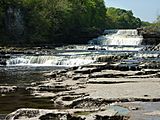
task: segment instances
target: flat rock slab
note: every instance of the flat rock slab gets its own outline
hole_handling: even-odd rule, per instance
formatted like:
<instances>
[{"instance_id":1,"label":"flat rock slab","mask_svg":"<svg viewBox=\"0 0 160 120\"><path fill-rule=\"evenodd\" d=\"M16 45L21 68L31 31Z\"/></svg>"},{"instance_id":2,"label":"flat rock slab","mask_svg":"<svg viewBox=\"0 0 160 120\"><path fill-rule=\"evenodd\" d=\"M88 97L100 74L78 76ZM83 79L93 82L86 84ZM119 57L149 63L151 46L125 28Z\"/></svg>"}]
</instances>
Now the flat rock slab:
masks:
<instances>
[{"instance_id":1,"label":"flat rock slab","mask_svg":"<svg viewBox=\"0 0 160 120\"><path fill-rule=\"evenodd\" d=\"M105 62L106 63L99 62L101 63L96 62L98 63L92 63L88 65L84 66L85 67L104 67L109 64Z\"/></svg>"},{"instance_id":2,"label":"flat rock slab","mask_svg":"<svg viewBox=\"0 0 160 120\"><path fill-rule=\"evenodd\" d=\"M143 78L139 79L135 78L129 79L131 78L92 78L88 80L88 83L95 84L109 84L124 83L128 83L143 82L160 82L160 78L149 78L147 79Z\"/></svg>"},{"instance_id":3,"label":"flat rock slab","mask_svg":"<svg viewBox=\"0 0 160 120\"><path fill-rule=\"evenodd\" d=\"M123 72L125 71L112 70L102 70L101 72L93 73L94 74L116 74L114 75L118 74L122 74L127 75L125 74L130 75L134 75L142 71L127 71Z\"/></svg>"},{"instance_id":4,"label":"flat rock slab","mask_svg":"<svg viewBox=\"0 0 160 120\"><path fill-rule=\"evenodd\" d=\"M160 74L158 72L157 74L153 74L145 75L140 75L130 76L126 76L129 78L159 78Z\"/></svg>"},{"instance_id":5,"label":"flat rock slab","mask_svg":"<svg viewBox=\"0 0 160 120\"><path fill-rule=\"evenodd\" d=\"M119 103L117 104L126 108L129 108L130 112L130 119L128 120L160 120L160 102L132 102L128 103ZM135 108L137 109L134 109Z\"/></svg>"},{"instance_id":6,"label":"flat rock slab","mask_svg":"<svg viewBox=\"0 0 160 120\"><path fill-rule=\"evenodd\" d=\"M125 82L127 83L115 84L87 84L85 89L79 89L74 91L77 92L82 92L87 93L89 94L91 98L95 98L112 99L130 98L134 98L147 99L160 98L160 90L159 92L160 86L160 79L156 78L144 79L123 79L119 78L115 79L100 79L96 78L98 79L94 81L96 81L105 82L103 81L110 82ZM135 82L129 82L128 84L128 81L137 81ZM91 80L89 81L93 81L95 80ZM139 81L141 82L136 82Z\"/></svg>"}]
</instances>

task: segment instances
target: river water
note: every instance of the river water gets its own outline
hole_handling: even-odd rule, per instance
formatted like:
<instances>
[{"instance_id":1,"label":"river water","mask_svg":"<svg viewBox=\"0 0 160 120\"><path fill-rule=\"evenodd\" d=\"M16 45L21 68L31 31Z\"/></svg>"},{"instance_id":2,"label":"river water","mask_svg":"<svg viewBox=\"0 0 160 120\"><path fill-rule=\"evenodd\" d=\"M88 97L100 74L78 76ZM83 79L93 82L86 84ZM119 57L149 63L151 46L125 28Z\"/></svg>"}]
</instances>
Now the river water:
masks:
<instances>
[{"instance_id":1,"label":"river water","mask_svg":"<svg viewBox=\"0 0 160 120\"><path fill-rule=\"evenodd\" d=\"M1 66L0 69L0 76L1 80L0 81L0 85L11 85L15 86L14 85L22 87L24 86L28 86L30 83L40 81L45 79L45 77L43 75L44 73L62 69L63 68L55 67L42 67L38 66L40 67L23 66L6 66L8 67Z\"/></svg>"},{"instance_id":2,"label":"river water","mask_svg":"<svg viewBox=\"0 0 160 120\"><path fill-rule=\"evenodd\" d=\"M21 108L31 107L36 108L54 108L52 103L50 102L48 98L43 99L41 98L35 98L23 89L32 83L35 82L46 80L43 74L48 72L55 71L75 66L79 66L96 62L99 55L113 55L117 56L121 55L130 54L138 59L143 57L140 52L144 47L140 45L143 39L142 36L139 36L137 30L109 30L105 31L106 35L101 36L90 41L88 45L75 45L64 47L56 48L57 51L61 51L53 55L12 55L10 59L7 60L7 66L0 66L0 85L18 86L19 88L16 93L12 93L0 96L0 114L6 114L16 110L16 109ZM153 55L157 55L154 52Z\"/></svg>"}]
</instances>

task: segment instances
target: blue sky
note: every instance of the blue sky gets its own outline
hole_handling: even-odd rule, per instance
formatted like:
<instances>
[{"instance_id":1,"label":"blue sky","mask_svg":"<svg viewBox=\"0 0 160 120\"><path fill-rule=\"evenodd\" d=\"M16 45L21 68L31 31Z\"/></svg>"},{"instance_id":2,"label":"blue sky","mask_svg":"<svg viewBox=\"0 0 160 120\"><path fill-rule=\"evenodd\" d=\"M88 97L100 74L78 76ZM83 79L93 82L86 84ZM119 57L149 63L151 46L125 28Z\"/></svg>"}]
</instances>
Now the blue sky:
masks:
<instances>
[{"instance_id":1,"label":"blue sky","mask_svg":"<svg viewBox=\"0 0 160 120\"><path fill-rule=\"evenodd\" d=\"M114 7L121 8L129 10L133 10L132 11L137 18L138 16L141 20L146 21L152 22L156 20L156 16L159 15L160 15L160 0L105 0L107 8L108 7Z\"/></svg>"}]
</instances>

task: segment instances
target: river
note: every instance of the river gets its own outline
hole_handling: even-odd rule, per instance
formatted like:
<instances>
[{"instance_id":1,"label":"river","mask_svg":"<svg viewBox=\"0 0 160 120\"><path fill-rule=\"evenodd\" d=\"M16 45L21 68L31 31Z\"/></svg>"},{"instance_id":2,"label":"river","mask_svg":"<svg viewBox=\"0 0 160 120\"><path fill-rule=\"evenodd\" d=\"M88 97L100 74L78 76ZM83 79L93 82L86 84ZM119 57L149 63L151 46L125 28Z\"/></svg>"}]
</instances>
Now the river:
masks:
<instances>
[{"instance_id":1,"label":"river","mask_svg":"<svg viewBox=\"0 0 160 120\"><path fill-rule=\"evenodd\" d=\"M5 115L19 108L54 108L52 102L47 98L36 98L29 93L29 92L24 89L29 86L35 82L47 80L49 78L45 78L43 74L48 72L61 70L67 68L85 65L99 61L97 57L105 55L122 56L130 55L130 59L125 60L125 63L135 63L136 61L141 62L145 51L142 51L144 47L141 43L143 39L136 30L109 30L104 32L106 35L101 36L90 41L88 45L73 45L65 47L61 47L54 49L57 51L53 55L49 54L45 55L39 55L17 54L13 54L6 62L6 66L0 66L0 86L18 86L18 90L14 93L5 94L1 94L0 99L0 113ZM160 53L146 53L152 57L149 58L155 58L155 60Z\"/></svg>"}]
</instances>

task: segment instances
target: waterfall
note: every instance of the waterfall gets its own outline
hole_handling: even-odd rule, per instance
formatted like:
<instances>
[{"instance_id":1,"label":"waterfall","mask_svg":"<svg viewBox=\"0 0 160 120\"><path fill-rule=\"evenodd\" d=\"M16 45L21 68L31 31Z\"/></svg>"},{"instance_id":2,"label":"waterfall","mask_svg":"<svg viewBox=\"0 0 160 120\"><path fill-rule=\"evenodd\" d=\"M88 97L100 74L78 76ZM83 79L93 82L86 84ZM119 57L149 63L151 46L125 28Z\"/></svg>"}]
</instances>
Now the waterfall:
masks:
<instances>
[{"instance_id":1,"label":"waterfall","mask_svg":"<svg viewBox=\"0 0 160 120\"><path fill-rule=\"evenodd\" d=\"M7 61L7 66L27 66L25 65L32 66L62 66L67 67L78 66L87 64L92 63L95 61L93 57L91 56L85 56L81 55L83 56L23 56L12 58L8 60Z\"/></svg>"},{"instance_id":2,"label":"waterfall","mask_svg":"<svg viewBox=\"0 0 160 120\"><path fill-rule=\"evenodd\" d=\"M106 30L105 29L104 34L108 34L106 35L104 35L90 41L89 42L90 44L95 45L108 45L123 46L137 46L141 45L142 39L143 41L143 37L140 35L138 35L138 31L135 29L125 29L127 30L123 29L125 30Z\"/></svg>"},{"instance_id":3,"label":"waterfall","mask_svg":"<svg viewBox=\"0 0 160 120\"><path fill-rule=\"evenodd\" d=\"M141 43L143 39L143 37L139 35L138 36L138 31L133 29L128 29L130 30L105 30L104 33L105 35L99 37L90 41L89 43L93 45L84 45L80 46L74 45L66 46L68 47L57 48L57 53L54 55L46 55L38 56L34 55L30 56L26 55L21 56L17 56L13 57L6 61L8 67L9 66L57 66L68 67L79 66L88 64L92 63L96 61L97 56L104 54L108 54L109 52L113 53L114 52L135 52L140 51L143 47L144 46L139 46Z\"/></svg>"}]
</instances>

